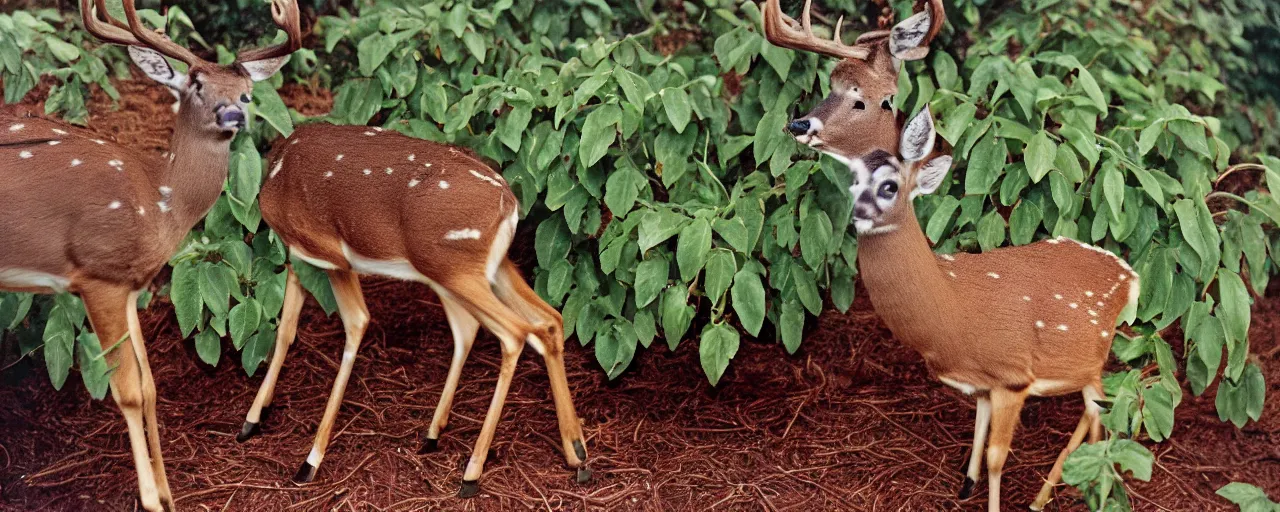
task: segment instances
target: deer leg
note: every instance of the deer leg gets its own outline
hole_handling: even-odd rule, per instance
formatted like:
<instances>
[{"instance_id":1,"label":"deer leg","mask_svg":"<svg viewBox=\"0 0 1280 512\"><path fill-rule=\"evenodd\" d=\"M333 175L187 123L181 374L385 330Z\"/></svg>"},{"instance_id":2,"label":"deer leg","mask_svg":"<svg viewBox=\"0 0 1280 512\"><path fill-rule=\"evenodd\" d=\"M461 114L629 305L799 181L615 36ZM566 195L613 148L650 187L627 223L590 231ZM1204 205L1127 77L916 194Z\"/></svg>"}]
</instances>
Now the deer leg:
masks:
<instances>
[{"instance_id":1,"label":"deer leg","mask_svg":"<svg viewBox=\"0 0 1280 512\"><path fill-rule=\"evenodd\" d=\"M104 350L112 349L106 356L114 370L111 374L110 383L113 398L121 410L126 422L138 480L140 499L143 510L154 512L165 510L161 503L149 450L144 418L144 398L140 365L134 345L143 340L131 338L127 315L121 315L131 306L128 301L132 295L128 289L105 283L92 283L83 286L81 293L89 320ZM166 504L171 507L171 500Z\"/></svg>"},{"instance_id":2,"label":"deer leg","mask_svg":"<svg viewBox=\"0 0 1280 512\"><path fill-rule=\"evenodd\" d=\"M1081 418L1067 446L1060 454L1051 470L1049 475L1038 494L1030 509L1036 511L1041 511L1051 498L1052 489L1060 480L1065 461L1069 455L1081 444L1090 425L1090 418L1087 411Z\"/></svg>"},{"instance_id":3,"label":"deer leg","mask_svg":"<svg viewBox=\"0 0 1280 512\"><path fill-rule=\"evenodd\" d=\"M447 293L440 293L440 297L454 338L454 350L450 367L444 387L423 445L418 453L423 454L436 451L438 447L438 440L442 431L447 426L454 396L460 380L462 369L472 347L479 328L479 321L467 311L465 307L455 300L447 297Z\"/></svg>"},{"instance_id":4,"label":"deer leg","mask_svg":"<svg viewBox=\"0 0 1280 512\"><path fill-rule=\"evenodd\" d=\"M240 432L235 439L239 442L244 442L260 433L265 410L272 403L277 382L289 349L295 339L300 311L304 301L299 281L291 266L287 266L287 275L284 300L273 355L268 369Z\"/></svg>"},{"instance_id":5,"label":"deer leg","mask_svg":"<svg viewBox=\"0 0 1280 512\"><path fill-rule=\"evenodd\" d=\"M138 291L129 294L125 308L126 318L132 347L139 362L144 417L147 427L147 436L152 468L160 499L168 510L175 510L175 504L167 480L159 437L159 426L156 410L156 390L146 351L145 343L137 313Z\"/></svg>"},{"instance_id":6,"label":"deer leg","mask_svg":"<svg viewBox=\"0 0 1280 512\"><path fill-rule=\"evenodd\" d=\"M988 512L1000 512L1000 480L1014 433L1026 395L1026 390L1015 391L999 388L993 388L990 393L991 407L991 421L989 443L986 453L988 469L989 495Z\"/></svg>"},{"instance_id":7,"label":"deer leg","mask_svg":"<svg viewBox=\"0 0 1280 512\"><path fill-rule=\"evenodd\" d=\"M567 380L563 356L563 320L558 312L539 297L523 278L514 264L507 260L502 264L496 278L494 288L502 301L530 321L547 327L547 331L542 338L544 360L547 368L553 401L555 405L562 442L562 449L569 467L578 469L577 478L580 483L584 483L591 477L591 472L585 465L587 456L581 422L577 415Z\"/></svg>"},{"instance_id":8,"label":"deer leg","mask_svg":"<svg viewBox=\"0 0 1280 512\"><path fill-rule=\"evenodd\" d=\"M966 475L962 488L959 494L959 499L966 499L971 496L973 487L980 474L982 457L991 419L991 402L989 396L978 396L976 402L976 414L974 434L974 438Z\"/></svg>"},{"instance_id":9,"label":"deer leg","mask_svg":"<svg viewBox=\"0 0 1280 512\"><path fill-rule=\"evenodd\" d=\"M1089 443L1095 443L1100 440L1101 432L1101 425L1100 421L1101 407L1095 402L1106 398L1100 379L1088 386L1082 391L1085 401L1085 415L1090 418L1089 437Z\"/></svg>"},{"instance_id":10,"label":"deer leg","mask_svg":"<svg viewBox=\"0 0 1280 512\"><path fill-rule=\"evenodd\" d=\"M501 414L518 359L526 342L537 339L532 327L495 296L485 280L461 276L458 280L446 286L447 292L441 295L449 295L460 302L491 331L500 339L502 351L502 360L494 394L481 431L466 467L458 497L471 497L479 493L478 484Z\"/></svg>"},{"instance_id":11,"label":"deer leg","mask_svg":"<svg viewBox=\"0 0 1280 512\"><path fill-rule=\"evenodd\" d=\"M342 403L344 391L353 368L357 352L369 320L369 316L360 287L358 277L354 272L343 270L329 270L329 277L339 308L339 313L346 331L346 342L339 372L330 395L310 453L293 478L295 482L304 483L312 481L329 443L332 428Z\"/></svg>"}]
</instances>

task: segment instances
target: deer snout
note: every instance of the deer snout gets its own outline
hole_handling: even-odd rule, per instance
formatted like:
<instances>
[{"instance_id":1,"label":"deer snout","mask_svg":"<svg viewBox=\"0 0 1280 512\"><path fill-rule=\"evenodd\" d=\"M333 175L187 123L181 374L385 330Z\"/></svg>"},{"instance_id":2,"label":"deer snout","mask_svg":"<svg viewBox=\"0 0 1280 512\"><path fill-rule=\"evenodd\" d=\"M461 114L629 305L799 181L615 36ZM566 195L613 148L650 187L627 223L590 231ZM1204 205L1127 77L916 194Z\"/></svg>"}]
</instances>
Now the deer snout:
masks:
<instances>
[{"instance_id":1,"label":"deer snout","mask_svg":"<svg viewBox=\"0 0 1280 512\"><path fill-rule=\"evenodd\" d=\"M798 120L794 120L789 123L786 128L792 135L796 136L805 135L809 133L811 125L810 119L800 119Z\"/></svg>"},{"instance_id":2,"label":"deer snout","mask_svg":"<svg viewBox=\"0 0 1280 512\"><path fill-rule=\"evenodd\" d=\"M237 107L231 106L225 106L218 109L217 116L219 126L225 129L241 129L245 127L246 123L246 117L244 111Z\"/></svg>"}]
</instances>

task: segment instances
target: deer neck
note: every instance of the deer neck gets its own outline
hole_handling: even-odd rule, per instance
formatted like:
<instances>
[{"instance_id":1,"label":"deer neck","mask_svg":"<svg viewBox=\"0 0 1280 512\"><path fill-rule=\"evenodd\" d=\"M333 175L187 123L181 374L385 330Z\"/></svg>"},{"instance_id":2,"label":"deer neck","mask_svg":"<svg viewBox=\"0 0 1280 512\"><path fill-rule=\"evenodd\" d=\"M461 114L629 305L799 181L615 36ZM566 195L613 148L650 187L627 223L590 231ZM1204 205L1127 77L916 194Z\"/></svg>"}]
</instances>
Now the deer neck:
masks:
<instances>
[{"instance_id":1,"label":"deer neck","mask_svg":"<svg viewBox=\"0 0 1280 512\"><path fill-rule=\"evenodd\" d=\"M153 179L159 198L156 208L171 221L172 225L183 234L196 224L212 207L220 195L227 178L230 144L233 134L211 130L203 123L185 115L190 109L185 108L179 114L174 133L170 142L170 155L163 164L161 174Z\"/></svg>"},{"instance_id":2,"label":"deer neck","mask_svg":"<svg viewBox=\"0 0 1280 512\"><path fill-rule=\"evenodd\" d=\"M959 302L952 284L940 267L918 222L911 201L906 201L883 225L896 225L895 229L859 235L857 259L861 277L876 311L897 337L905 344L922 353L928 362L948 344L954 345L956 341L949 333L958 333L964 322L957 319Z\"/></svg>"}]
</instances>

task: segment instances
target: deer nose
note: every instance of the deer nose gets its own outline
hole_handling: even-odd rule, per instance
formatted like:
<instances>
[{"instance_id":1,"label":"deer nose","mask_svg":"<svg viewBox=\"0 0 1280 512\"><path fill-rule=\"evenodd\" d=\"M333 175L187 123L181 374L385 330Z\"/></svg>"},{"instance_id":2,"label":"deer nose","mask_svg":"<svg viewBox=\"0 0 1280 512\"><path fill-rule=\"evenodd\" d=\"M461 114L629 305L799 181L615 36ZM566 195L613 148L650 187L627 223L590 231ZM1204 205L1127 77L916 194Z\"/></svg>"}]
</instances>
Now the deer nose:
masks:
<instances>
[{"instance_id":1,"label":"deer nose","mask_svg":"<svg viewBox=\"0 0 1280 512\"><path fill-rule=\"evenodd\" d=\"M812 123L807 119L801 119L799 120L794 120L789 123L786 128L791 134L796 136L808 134Z\"/></svg>"},{"instance_id":2,"label":"deer nose","mask_svg":"<svg viewBox=\"0 0 1280 512\"><path fill-rule=\"evenodd\" d=\"M241 110L237 108L223 108L218 114L218 121L221 126L225 128L243 128L246 123L245 113Z\"/></svg>"}]
</instances>

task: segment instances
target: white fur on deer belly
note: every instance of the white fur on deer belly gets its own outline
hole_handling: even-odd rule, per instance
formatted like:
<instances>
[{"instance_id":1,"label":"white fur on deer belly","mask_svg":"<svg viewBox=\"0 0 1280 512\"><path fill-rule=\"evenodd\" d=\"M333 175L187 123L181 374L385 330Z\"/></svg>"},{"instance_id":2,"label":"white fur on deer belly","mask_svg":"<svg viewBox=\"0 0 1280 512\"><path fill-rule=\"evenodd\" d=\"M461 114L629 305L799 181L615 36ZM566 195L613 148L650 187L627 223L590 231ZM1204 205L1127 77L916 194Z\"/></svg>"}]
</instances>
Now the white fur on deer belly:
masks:
<instances>
[{"instance_id":1,"label":"white fur on deer belly","mask_svg":"<svg viewBox=\"0 0 1280 512\"><path fill-rule=\"evenodd\" d=\"M337 265L331 262L314 257L295 247L290 246L289 250L291 254L301 260L321 269L328 270L336 269Z\"/></svg>"},{"instance_id":2,"label":"white fur on deer belly","mask_svg":"<svg viewBox=\"0 0 1280 512\"><path fill-rule=\"evenodd\" d=\"M977 387L971 384L966 383L943 377L939 377L939 380L945 384L958 390L967 395L971 395L977 391Z\"/></svg>"},{"instance_id":3,"label":"white fur on deer belly","mask_svg":"<svg viewBox=\"0 0 1280 512\"><path fill-rule=\"evenodd\" d=\"M1078 391L1079 387L1065 381L1046 379L1037 379L1032 382L1027 390L1029 394L1035 396L1053 396Z\"/></svg>"},{"instance_id":4,"label":"white fur on deer belly","mask_svg":"<svg viewBox=\"0 0 1280 512\"><path fill-rule=\"evenodd\" d=\"M511 215L499 226L492 242L486 262L486 276L491 283L495 282L496 274L498 267L506 257L514 236L519 219L519 214L518 209L513 209Z\"/></svg>"},{"instance_id":5,"label":"white fur on deer belly","mask_svg":"<svg viewBox=\"0 0 1280 512\"><path fill-rule=\"evenodd\" d=\"M422 274L408 261L404 259L384 260L373 259L358 254L349 246L344 241L341 246L343 253L354 271L361 274L379 275L409 281L433 284L427 277Z\"/></svg>"},{"instance_id":6,"label":"white fur on deer belly","mask_svg":"<svg viewBox=\"0 0 1280 512\"><path fill-rule=\"evenodd\" d=\"M47 289L59 292L65 291L70 284L70 280L66 277L30 270L15 268L0 268L0 288L31 289Z\"/></svg>"}]
</instances>

